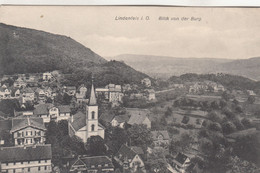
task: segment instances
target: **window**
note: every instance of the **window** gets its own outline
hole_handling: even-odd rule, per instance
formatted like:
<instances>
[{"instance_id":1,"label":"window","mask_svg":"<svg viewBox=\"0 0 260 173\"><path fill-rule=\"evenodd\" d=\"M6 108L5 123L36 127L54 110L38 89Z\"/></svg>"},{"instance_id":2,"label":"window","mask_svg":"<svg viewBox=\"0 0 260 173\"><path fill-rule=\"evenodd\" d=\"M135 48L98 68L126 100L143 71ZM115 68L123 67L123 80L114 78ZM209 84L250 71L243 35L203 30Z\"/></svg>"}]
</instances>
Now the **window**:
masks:
<instances>
[{"instance_id":1,"label":"window","mask_svg":"<svg viewBox=\"0 0 260 173\"><path fill-rule=\"evenodd\" d=\"M45 163L47 163L47 160L45 160Z\"/></svg>"},{"instance_id":2,"label":"window","mask_svg":"<svg viewBox=\"0 0 260 173\"><path fill-rule=\"evenodd\" d=\"M30 168L28 168L28 172L30 172ZM29 163L29 162L28 161L28 163Z\"/></svg>"},{"instance_id":3,"label":"window","mask_svg":"<svg viewBox=\"0 0 260 173\"><path fill-rule=\"evenodd\" d=\"M92 119L95 119L95 113L96 112L92 111Z\"/></svg>"},{"instance_id":4,"label":"window","mask_svg":"<svg viewBox=\"0 0 260 173\"><path fill-rule=\"evenodd\" d=\"M31 137L33 133L31 130Z\"/></svg>"},{"instance_id":5,"label":"window","mask_svg":"<svg viewBox=\"0 0 260 173\"><path fill-rule=\"evenodd\" d=\"M28 164L30 164L30 161L28 161Z\"/></svg>"},{"instance_id":6,"label":"window","mask_svg":"<svg viewBox=\"0 0 260 173\"><path fill-rule=\"evenodd\" d=\"M45 165L44 170L47 170L47 166L46 167Z\"/></svg>"},{"instance_id":7,"label":"window","mask_svg":"<svg viewBox=\"0 0 260 173\"><path fill-rule=\"evenodd\" d=\"M24 136L24 132L22 132L22 138Z\"/></svg>"},{"instance_id":8,"label":"window","mask_svg":"<svg viewBox=\"0 0 260 173\"><path fill-rule=\"evenodd\" d=\"M23 164L23 162L20 163Z\"/></svg>"},{"instance_id":9,"label":"window","mask_svg":"<svg viewBox=\"0 0 260 173\"><path fill-rule=\"evenodd\" d=\"M16 165L16 162L14 162L14 165Z\"/></svg>"},{"instance_id":10,"label":"window","mask_svg":"<svg viewBox=\"0 0 260 173\"><path fill-rule=\"evenodd\" d=\"M38 167L38 171L42 170L41 169L41 167Z\"/></svg>"},{"instance_id":11,"label":"window","mask_svg":"<svg viewBox=\"0 0 260 173\"><path fill-rule=\"evenodd\" d=\"M37 133L35 130L35 135L36 137Z\"/></svg>"},{"instance_id":12,"label":"window","mask_svg":"<svg viewBox=\"0 0 260 173\"><path fill-rule=\"evenodd\" d=\"M13 173L15 173L16 170L14 168Z\"/></svg>"},{"instance_id":13,"label":"window","mask_svg":"<svg viewBox=\"0 0 260 173\"><path fill-rule=\"evenodd\" d=\"M28 136L28 132L26 130L26 136Z\"/></svg>"},{"instance_id":14,"label":"window","mask_svg":"<svg viewBox=\"0 0 260 173\"><path fill-rule=\"evenodd\" d=\"M95 130L95 126L94 123L91 127L91 131L94 131Z\"/></svg>"},{"instance_id":15,"label":"window","mask_svg":"<svg viewBox=\"0 0 260 173\"><path fill-rule=\"evenodd\" d=\"M39 160L39 163L41 163L41 160Z\"/></svg>"},{"instance_id":16,"label":"window","mask_svg":"<svg viewBox=\"0 0 260 173\"><path fill-rule=\"evenodd\" d=\"M8 163L6 163L6 166L8 166Z\"/></svg>"}]
</instances>

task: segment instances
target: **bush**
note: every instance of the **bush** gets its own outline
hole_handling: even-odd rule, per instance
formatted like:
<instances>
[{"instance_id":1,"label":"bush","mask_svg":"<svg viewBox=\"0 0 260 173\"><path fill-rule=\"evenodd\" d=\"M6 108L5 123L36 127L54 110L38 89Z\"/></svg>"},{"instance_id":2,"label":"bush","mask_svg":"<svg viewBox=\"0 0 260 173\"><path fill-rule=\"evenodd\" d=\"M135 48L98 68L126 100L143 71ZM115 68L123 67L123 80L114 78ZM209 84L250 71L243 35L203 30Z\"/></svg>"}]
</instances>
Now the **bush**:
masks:
<instances>
[{"instance_id":1,"label":"bush","mask_svg":"<svg viewBox=\"0 0 260 173\"><path fill-rule=\"evenodd\" d=\"M189 117L188 116L184 116L182 122L183 124L187 124L189 121Z\"/></svg>"}]
</instances>

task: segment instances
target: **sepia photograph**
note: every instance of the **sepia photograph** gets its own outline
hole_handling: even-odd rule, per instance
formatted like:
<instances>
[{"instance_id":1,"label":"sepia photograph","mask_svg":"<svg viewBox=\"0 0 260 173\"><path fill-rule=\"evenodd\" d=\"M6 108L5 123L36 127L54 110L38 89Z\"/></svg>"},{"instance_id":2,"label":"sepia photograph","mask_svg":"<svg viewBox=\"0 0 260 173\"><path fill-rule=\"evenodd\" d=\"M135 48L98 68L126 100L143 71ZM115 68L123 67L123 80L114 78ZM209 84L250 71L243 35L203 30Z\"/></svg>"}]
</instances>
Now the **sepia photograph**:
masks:
<instances>
[{"instance_id":1,"label":"sepia photograph","mask_svg":"<svg viewBox=\"0 0 260 173\"><path fill-rule=\"evenodd\" d=\"M260 8L194 7L147 6L14 6L2 5L0 9L0 173L260 173Z\"/></svg>"}]
</instances>

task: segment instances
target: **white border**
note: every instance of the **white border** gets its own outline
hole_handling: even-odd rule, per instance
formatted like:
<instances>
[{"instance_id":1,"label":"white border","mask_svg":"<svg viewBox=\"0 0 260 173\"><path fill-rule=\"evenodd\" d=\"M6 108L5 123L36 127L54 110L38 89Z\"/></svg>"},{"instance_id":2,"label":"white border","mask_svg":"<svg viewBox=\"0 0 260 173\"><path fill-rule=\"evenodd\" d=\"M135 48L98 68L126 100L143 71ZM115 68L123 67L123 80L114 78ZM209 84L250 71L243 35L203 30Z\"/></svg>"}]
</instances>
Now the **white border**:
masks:
<instances>
[{"instance_id":1,"label":"white border","mask_svg":"<svg viewBox=\"0 0 260 173\"><path fill-rule=\"evenodd\" d=\"M3 5L153 5L174 6L199 6L204 7L212 6L225 7L223 6L230 7L260 7L260 0L0 0L0 4Z\"/></svg>"}]
</instances>

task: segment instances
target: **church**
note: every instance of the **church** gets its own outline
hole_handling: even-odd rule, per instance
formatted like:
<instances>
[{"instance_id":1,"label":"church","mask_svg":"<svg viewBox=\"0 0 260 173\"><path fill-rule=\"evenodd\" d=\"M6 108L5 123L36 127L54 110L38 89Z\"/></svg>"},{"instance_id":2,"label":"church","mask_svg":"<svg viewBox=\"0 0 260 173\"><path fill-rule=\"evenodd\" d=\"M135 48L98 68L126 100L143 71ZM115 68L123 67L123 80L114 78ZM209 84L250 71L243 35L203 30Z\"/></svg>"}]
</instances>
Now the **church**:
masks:
<instances>
[{"instance_id":1,"label":"church","mask_svg":"<svg viewBox=\"0 0 260 173\"><path fill-rule=\"evenodd\" d=\"M69 134L71 137L75 135L82 139L84 143L86 143L88 138L90 138L92 136L99 136L103 138L104 140L104 127L99 123L98 118L98 111L97 98L96 98L94 86L92 81L91 91L90 96L88 103L86 107L86 114L79 112L72 116L68 124Z\"/></svg>"}]
</instances>

